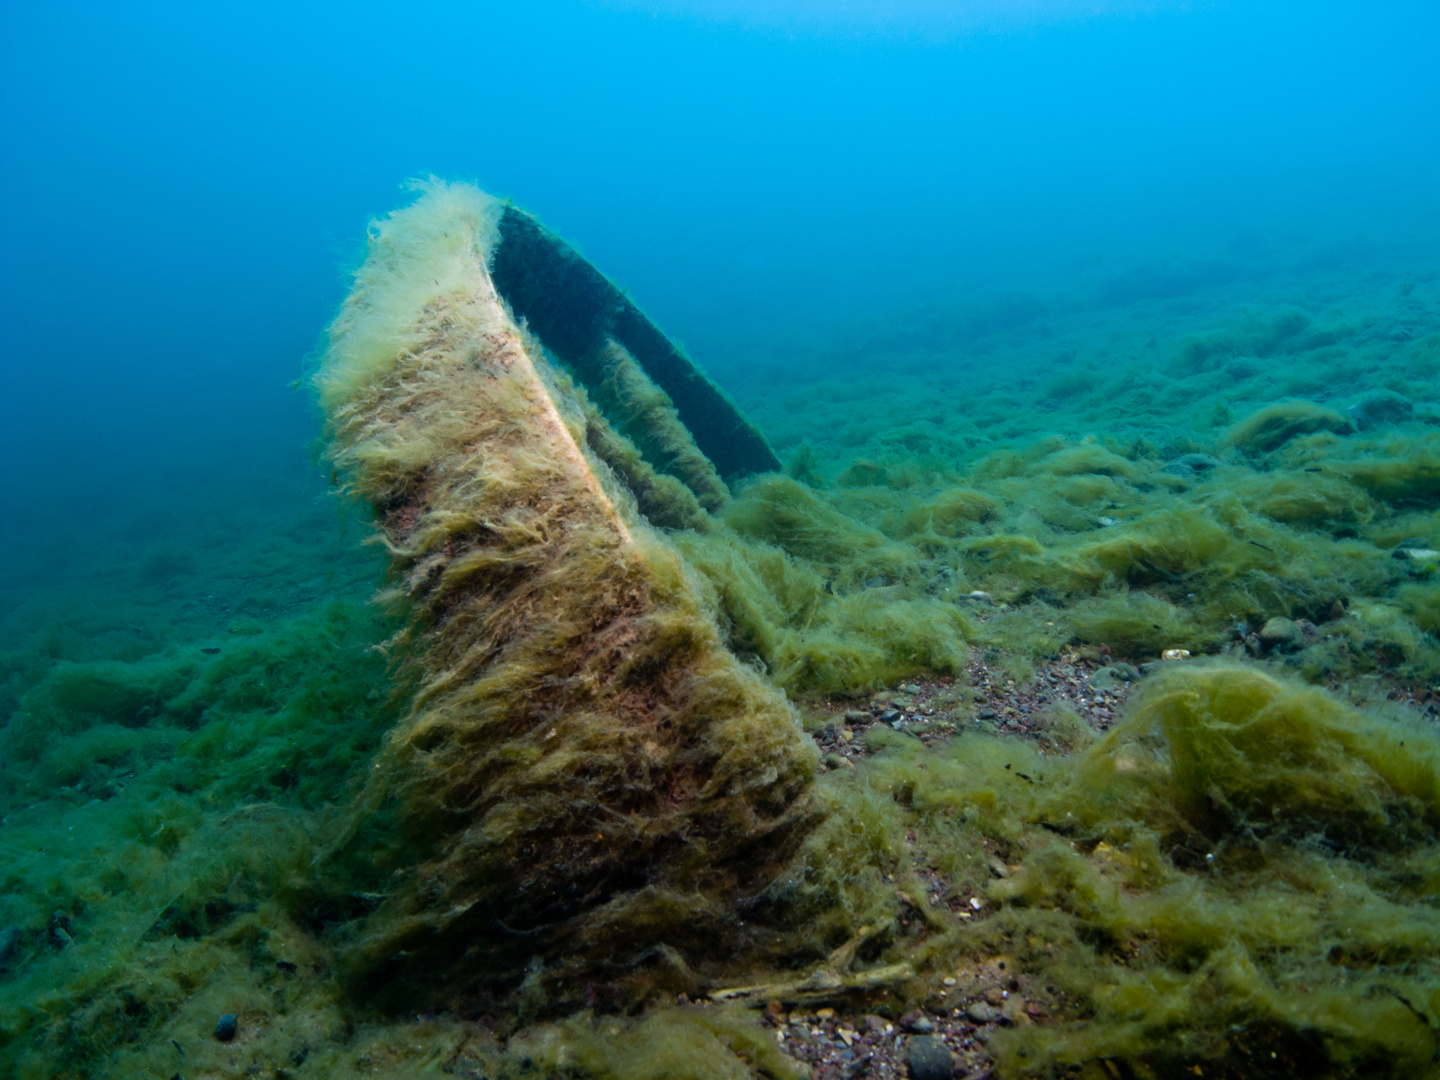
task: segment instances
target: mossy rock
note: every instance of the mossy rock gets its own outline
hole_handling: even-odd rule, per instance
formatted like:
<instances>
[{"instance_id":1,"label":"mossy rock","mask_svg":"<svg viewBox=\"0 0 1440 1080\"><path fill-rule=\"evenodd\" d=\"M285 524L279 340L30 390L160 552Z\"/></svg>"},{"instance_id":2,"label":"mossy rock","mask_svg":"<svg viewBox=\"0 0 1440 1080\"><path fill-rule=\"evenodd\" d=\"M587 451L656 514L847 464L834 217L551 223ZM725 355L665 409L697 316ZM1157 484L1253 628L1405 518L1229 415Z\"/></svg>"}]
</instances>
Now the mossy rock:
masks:
<instances>
[{"instance_id":1,"label":"mossy rock","mask_svg":"<svg viewBox=\"0 0 1440 1080\"><path fill-rule=\"evenodd\" d=\"M1241 450L1251 453L1267 453L1275 450L1297 436L1327 431L1342 435L1351 433L1355 430L1353 422L1341 413L1310 401L1293 400L1273 404L1260 409L1232 427L1227 435L1230 444Z\"/></svg>"}]
</instances>

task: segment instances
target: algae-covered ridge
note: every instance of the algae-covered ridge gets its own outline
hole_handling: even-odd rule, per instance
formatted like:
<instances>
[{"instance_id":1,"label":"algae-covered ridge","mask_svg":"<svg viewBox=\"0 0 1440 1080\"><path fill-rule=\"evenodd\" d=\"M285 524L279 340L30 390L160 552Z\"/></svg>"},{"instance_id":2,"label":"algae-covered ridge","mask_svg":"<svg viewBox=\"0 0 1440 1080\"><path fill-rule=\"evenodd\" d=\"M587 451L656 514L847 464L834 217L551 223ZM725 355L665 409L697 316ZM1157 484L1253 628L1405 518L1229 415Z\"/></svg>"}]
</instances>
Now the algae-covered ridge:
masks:
<instances>
[{"instance_id":1,"label":"algae-covered ridge","mask_svg":"<svg viewBox=\"0 0 1440 1080\"><path fill-rule=\"evenodd\" d=\"M613 323L579 349L524 321L491 279L508 209L470 187L431 182L409 206L379 222L315 377L335 481L344 496L242 531L216 515L156 546L118 544L64 613L27 600L1 654L0 1067L16 1076L322 1076L803 1077L798 1027L825 1029L816 1009L857 1019L840 1052L863 1065L866 1013L903 1035L933 1024L961 1065L1009 1076L1440 1076L1440 944L1440 285L1426 276L1231 296L1221 284L1174 304L1147 295L1056 315L1042 331L973 338L978 364L957 376L939 338L898 342L890 379L860 386L825 374L833 359L874 345L848 331L738 400L785 464L757 473L715 462L677 400Z\"/></svg>"}]
</instances>

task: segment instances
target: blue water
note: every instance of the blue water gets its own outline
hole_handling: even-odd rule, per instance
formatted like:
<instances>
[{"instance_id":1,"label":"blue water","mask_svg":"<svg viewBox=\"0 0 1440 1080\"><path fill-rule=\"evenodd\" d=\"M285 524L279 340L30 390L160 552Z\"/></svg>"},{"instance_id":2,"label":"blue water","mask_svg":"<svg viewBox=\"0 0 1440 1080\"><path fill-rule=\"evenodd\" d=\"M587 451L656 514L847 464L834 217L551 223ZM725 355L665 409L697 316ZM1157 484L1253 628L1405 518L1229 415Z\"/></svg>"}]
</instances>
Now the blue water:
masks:
<instances>
[{"instance_id":1,"label":"blue water","mask_svg":"<svg viewBox=\"0 0 1440 1080\"><path fill-rule=\"evenodd\" d=\"M756 4L437 4L416 12L380 5L7 4L0 41L0 195L8 211L0 281L0 463L8 523L81 513L91 521L138 499L211 489L251 470L304 470L296 450L315 430L307 395L289 390L343 292L368 219L401 203L403 179L436 173L512 197L577 244L722 381L747 341L809 330L841 316L1075 282L1164 263L1162 288L1183 291L1185 264L1246 264L1435 241L1440 229L1440 10L1427 3Z\"/></svg>"}]
</instances>

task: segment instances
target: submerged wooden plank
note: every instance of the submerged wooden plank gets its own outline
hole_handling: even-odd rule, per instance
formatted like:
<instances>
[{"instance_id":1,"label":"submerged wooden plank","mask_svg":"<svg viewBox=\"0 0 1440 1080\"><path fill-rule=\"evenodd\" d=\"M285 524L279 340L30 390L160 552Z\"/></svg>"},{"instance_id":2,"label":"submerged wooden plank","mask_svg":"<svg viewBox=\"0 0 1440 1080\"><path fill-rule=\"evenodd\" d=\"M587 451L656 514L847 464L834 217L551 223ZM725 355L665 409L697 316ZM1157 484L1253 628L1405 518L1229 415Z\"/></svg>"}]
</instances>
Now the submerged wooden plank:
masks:
<instances>
[{"instance_id":1,"label":"submerged wooden plank","mask_svg":"<svg viewBox=\"0 0 1440 1080\"><path fill-rule=\"evenodd\" d=\"M601 983L642 988L669 977L654 966L661 945L688 964L741 953L752 919L741 910L775 878L820 815L810 790L818 756L784 694L730 652L695 577L666 536L623 518L586 454L583 418L500 302L486 265L493 237L490 201L470 187L438 185L375 227L369 258L331 331L331 343L318 376L331 458L353 494L371 506L392 559L390 596L407 611L407 627L394 643L415 683L409 714L391 730L333 852L334 865L370 858L376 848L405 852L381 902L348 929L342 962L391 1005L465 992L506 992L543 965L550 991L576 994Z\"/></svg>"},{"instance_id":2,"label":"submerged wooden plank","mask_svg":"<svg viewBox=\"0 0 1440 1080\"><path fill-rule=\"evenodd\" d=\"M496 289L549 348L576 369L582 380L589 381L588 360L601 352L608 337L620 343L668 396L700 449L727 482L747 475L779 470L780 463L759 430L747 420L733 402L610 281L578 253L529 214L507 205L499 222L499 242L493 254L491 270Z\"/></svg>"}]
</instances>

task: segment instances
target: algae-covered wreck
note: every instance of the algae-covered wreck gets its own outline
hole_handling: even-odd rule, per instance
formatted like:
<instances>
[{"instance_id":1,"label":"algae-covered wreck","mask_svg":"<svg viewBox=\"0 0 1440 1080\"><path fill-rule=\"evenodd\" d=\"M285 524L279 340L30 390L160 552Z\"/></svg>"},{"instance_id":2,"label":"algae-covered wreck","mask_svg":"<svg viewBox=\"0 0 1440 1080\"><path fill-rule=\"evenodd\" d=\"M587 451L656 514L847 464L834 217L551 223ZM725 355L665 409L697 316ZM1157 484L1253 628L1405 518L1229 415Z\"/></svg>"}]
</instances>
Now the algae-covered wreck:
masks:
<instances>
[{"instance_id":1,"label":"algae-covered wreck","mask_svg":"<svg viewBox=\"0 0 1440 1080\"><path fill-rule=\"evenodd\" d=\"M451 994L494 979L516 985L528 966L547 962L562 982L617 978L657 957L681 969L744 936L737 908L763 892L817 816L808 791L818 758L785 696L727 650L692 569L645 517L698 527L729 498L715 459L730 474L774 463L762 436L608 282L513 209L465 185L432 185L415 205L377 225L369 258L337 321L318 377L333 457L351 489L375 509L409 621L399 644L419 674L410 716L388 736L364 802L393 814L407 850L418 856L380 908L363 919L351 947L390 995ZM648 371L658 365L689 411L703 411L703 451ZM584 389L548 360L543 349L555 341L590 385ZM515 308L536 316L545 338L524 331ZM363 812L348 843L367 842Z\"/></svg>"}]
</instances>

